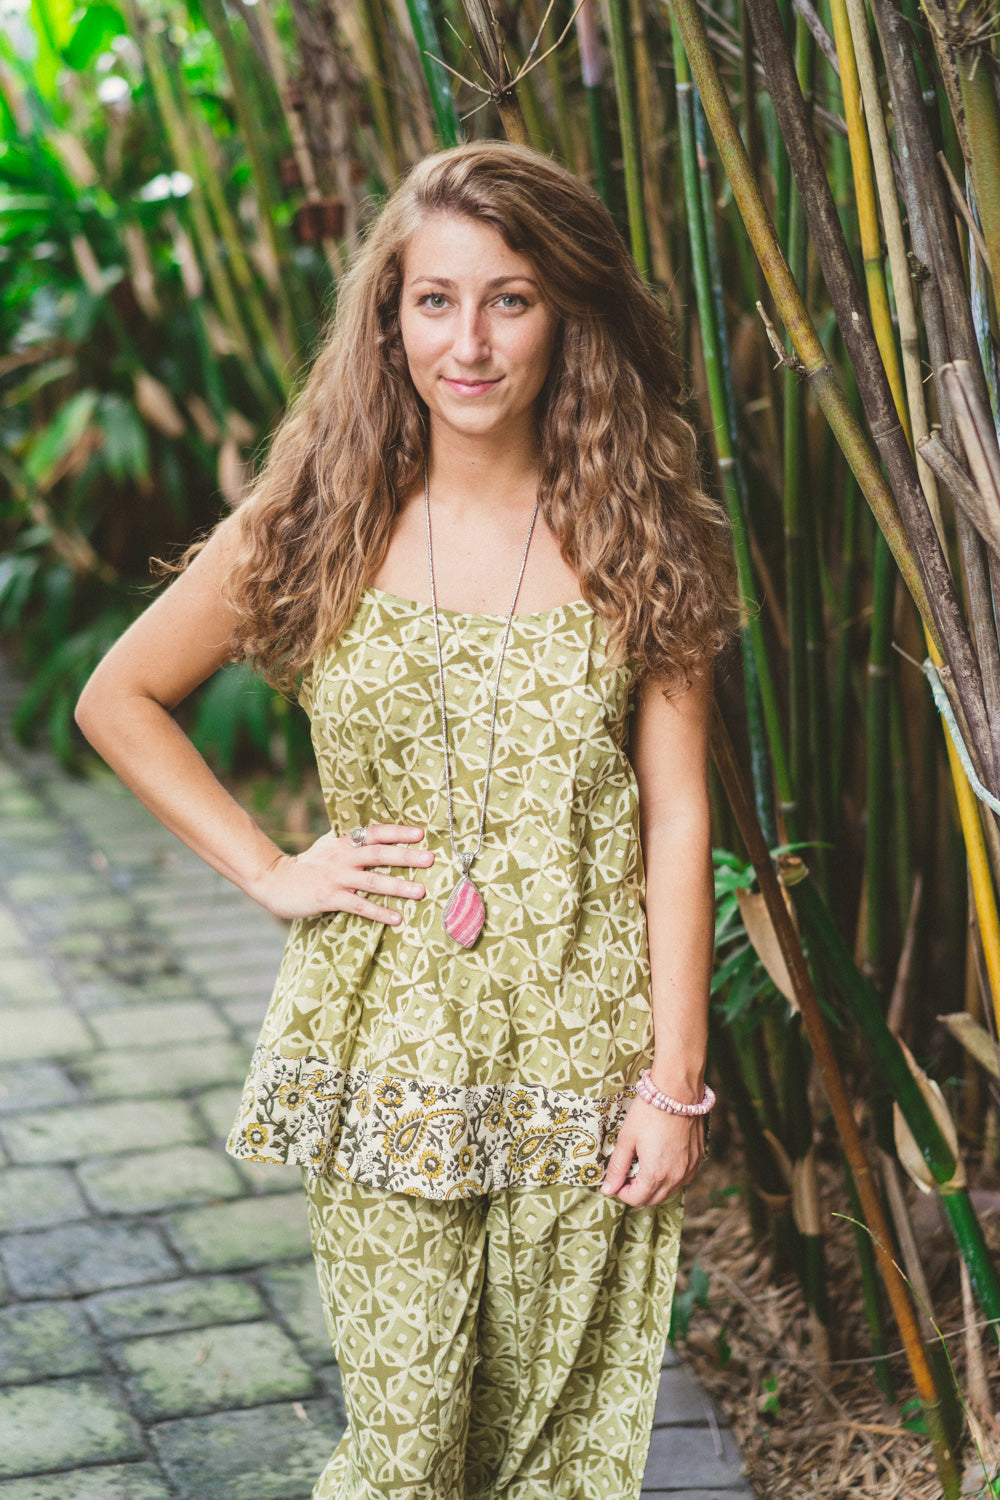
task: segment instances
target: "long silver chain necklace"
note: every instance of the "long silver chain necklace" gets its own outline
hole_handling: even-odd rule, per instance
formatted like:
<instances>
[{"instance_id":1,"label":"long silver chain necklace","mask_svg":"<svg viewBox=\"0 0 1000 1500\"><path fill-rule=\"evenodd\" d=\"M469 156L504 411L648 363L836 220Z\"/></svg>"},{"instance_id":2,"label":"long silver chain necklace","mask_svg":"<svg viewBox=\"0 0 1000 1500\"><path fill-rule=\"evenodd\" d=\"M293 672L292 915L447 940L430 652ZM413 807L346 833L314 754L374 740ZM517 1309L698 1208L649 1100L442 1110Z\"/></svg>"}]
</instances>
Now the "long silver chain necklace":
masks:
<instances>
[{"instance_id":1,"label":"long silver chain necklace","mask_svg":"<svg viewBox=\"0 0 1000 1500\"><path fill-rule=\"evenodd\" d=\"M501 671L539 507L536 501L528 531L513 597L498 651L478 833L475 846L471 851L460 851L456 846L443 661L433 559L429 494L429 475L426 461L424 467L424 496L430 585L438 666L441 720L450 841L452 852L461 867L461 875L445 907L442 920L446 934L463 947L471 947L478 938L485 920L485 903L477 886L469 877L469 871L480 850L484 831L495 738Z\"/></svg>"}]
</instances>

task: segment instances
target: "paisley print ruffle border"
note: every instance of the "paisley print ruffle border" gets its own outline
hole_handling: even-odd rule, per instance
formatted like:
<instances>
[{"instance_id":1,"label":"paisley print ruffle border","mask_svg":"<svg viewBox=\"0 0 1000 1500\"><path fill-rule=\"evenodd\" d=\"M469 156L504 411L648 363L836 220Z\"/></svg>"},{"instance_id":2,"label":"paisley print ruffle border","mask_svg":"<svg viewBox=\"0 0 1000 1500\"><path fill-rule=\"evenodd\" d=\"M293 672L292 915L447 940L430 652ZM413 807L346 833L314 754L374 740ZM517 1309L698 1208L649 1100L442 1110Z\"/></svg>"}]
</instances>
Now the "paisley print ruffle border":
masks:
<instances>
[{"instance_id":1,"label":"paisley print ruffle border","mask_svg":"<svg viewBox=\"0 0 1000 1500\"><path fill-rule=\"evenodd\" d=\"M425 1198L453 1199L511 1187L559 1183L599 1186L635 1088L631 1084L617 1094L595 1099L535 1084L460 1085L391 1076L360 1068L343 1070L316 1058L287 1058L258 1045L226 1150L236 1158L261 1163L304 1165L313 1177L335 1174L355 1182Z\"/></svg>"}]
</instances>

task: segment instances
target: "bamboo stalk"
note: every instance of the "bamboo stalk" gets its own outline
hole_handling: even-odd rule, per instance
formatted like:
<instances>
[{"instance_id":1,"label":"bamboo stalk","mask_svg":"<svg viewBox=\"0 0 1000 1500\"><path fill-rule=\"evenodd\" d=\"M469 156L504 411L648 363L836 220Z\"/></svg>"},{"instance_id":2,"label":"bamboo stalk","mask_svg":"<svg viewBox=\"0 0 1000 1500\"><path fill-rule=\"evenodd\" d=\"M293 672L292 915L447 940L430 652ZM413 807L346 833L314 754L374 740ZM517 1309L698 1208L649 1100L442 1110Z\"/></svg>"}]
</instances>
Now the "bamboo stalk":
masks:
<instances>
[{"instance_id":1,"label":"bamboo stalk","mask_svg":"<svg viewBox=\"0 0 1000 1500\"><path fill-rule=\"evenodd\" d=\"M672 0L671 7L714 137L746 229L811 388L893 552L894 557L920 613L933 637L938 637L937 625L911 546L878 459L851 408L823 348L786 261L758 185L754 177L728 100L715 65L695 0Z\"/></svg>"},{"instance_id":2,"label":"bamboo stalk","mask_svg":"<svg viewBox=\"0 0 1000 1500\"><path fill-rule=\"evenodd\" d=\"M242 136L250 159L261 217L275 263L280 269L273 291L278 303L284 341L289 349L300 349L300 340L297 334L297 321L288 292L289 274L287 249L279 232L271 188L271 177L266 159L263 131L258 112L251 106L246 94L244 69L241 64L222 0L202 0L206 20L222 56L229 80L231 96Z\"/></svg>"},{"instance_id":3,"label":"bamboo stalk","mask_svg":"<svg viewBox=\"0 0 1000 1500\"><path fill-rule=\"evenodd\" d=\"M920 291L946 444L955 448L950 402L937 374L949 359L967 360L983 406L988 401L954 224L920 94L908 25L891 0L872 0L882 43L896 128L899 161L914 251L931 275L921 277ZM993 735L985 740L973 729L971 746L980 776L988 782L1000 765L1000 653L981 551L961 516L957 526L969 597L970 614L982 665L984 700Z\"/></svg>"},{"instance_id":4,"label":"bamboo stalk","mask_svg":"<svg viewBox=\"0 0 1000 1500\"><path fill-rule=\"evenodd\" d=\"M891 273L912 439L917 445L928 432L920 343L911 279L886 127L870 38L864 0L847 0L847 11L861 91ZM944 531L933 477L918 456L918 474L939 536L944 546Z\"/></svg>"},{"instance_id":5,"label":"bamboo stalk","mask_svg":"<svg viewBox=\"0 0 1000 1500\"><path fill-rule=\"evenodd\" d=\"M928 465L948 490L956 504L961 509L987 545L1000 556L1000 516L996 515L976 485L937 434L930 434L918 444L918 449Z\"/></svg>"},{"instance_id":6,"label":"bamboo stalk","mask_svg":"<svg viewBox=\"0 0 1000 1500\"><path fill-rule=\"evenodd\" d=\"M152 35L147 19L140 10L136 0L123 0L131 34L137 39L159 113L177 165L192 181L189 203L191 220L219 312L238 353L249 364L248 373L254 369L249 341L240 314L234 289L218 248L205 201L186 122L180 112L159 47Z\"/></svg>"},{"instance_id":7,"label":"bamboo stalk","mask_svg":"<svg viewBox=\"0 0 1000 1500\"><path fill-rule=\"evenodd\" d=\"M742 630L744 665L752 687L748 697L756 805L765 809L765 825L777 843L770 775L772 762L782 810L790 813L794 806L794 795L786 758L779 703L759 612L755 607L756 584L746 524L746 506L734 405L727 397L724 378L728 368L725 323L713 294L713 265L714 223L700 182L695 120L697 101L683 47L676 45L674 59L682 178L694 281L719 478L732 528L741 597L747 621ZM758 700L766 729L766 741L762 739L753 715Z\"/></svg>"},{"instance_id":8,"label":"bamboo stalk","mask_svg":"<svg viewBox=\"0 0 1000 1500\"><path fill-rule=\"evenodd\" d=\"M1000 112L995 87L993 57L988 41L975 41L957 50L957 72L967 134L971 172L994 288L1000 287ZM974 18L986 20L985 11L973 12Z\"/></svg>"},{"instance_id":9,"label":"bamboo stalk","mask_svg":"<svg viewBox=\"0 0 1000 1500\"><path fill-rule=\"evenodd\" d=\"M657 108L656 80L651 55L645 15L645 0L629 0L631 52L636 90L636 104L640 143L646 143L648 153L643 174L645 218L650 242L651 275L662 287L670 288L675 278L667 233L668 213L663 197L660 158L655 144L664 139L663 110Z\"/></svg>"},{"instance_id":10,"label":"bamboo stalk","mask_svg":"<svg viewBox=\"0 0 1000 1500\"><path fill-rule=\"evenodd\" d=\"M898 416L870 320L863 301L789 53L775 0L747 0L776 111L805 208L811 235L863 401L870 430L884 462L924 583L975 747L982 765L992 767L993 749L982 679L942 549L917 477L914 460Z\"/></svg>"},{"instance_id":11,"label":"bamboo stalk","mask_svg":"<svg viewBox=\"0 0 1000 1500\"><path fill-rule=\"evenodd\" d=\"M889 1350L879 1292L878 1270L873 1249L872 1238L861 1221L863 1214L852 1172L845 1156L843 1164L850 1204L855 1242L861 1276L863 1301L869 1332L874 1376L885 1399L890 1402L896 1399L890 1363L887 1357Z\"/></svg>"},{"instance_id":12,"label":"bamboo stalk","mask_svg":"<svg viewBox=\"0 0 1000 1500\"><path fill-rule=\"evenodd\" d=\"M463 5L489 86L490 95L496 105L506 136L515 144L530 145L529 134L504 53L502 31L489 0L461 0Z\"/></svg>"},{"instance_id":13,"label":"bamboo stalk","mask_svg":"<svg viewBox=\"0 0 1000 1500\"><path fill-rule=\"evenodd\" d=\"M891 642L895 595L895 575L890 552L880 532L875 540L866 715L866 786L864 966L880 991L885 987L888 958L888 933L887 929L891 802L890 707L892 661ZM899 419L909 438L909 425L884 273L872 157L863 113L861 85L846 0L830 0L855 194L864 271L873 329Z\"/></svg>"},{"instance_id":14,"label":"bamboo stalk","mask_svg":"<svg viewBox=\"0 0 1000 1500\"><path fill-rule=\"evenodd\" d=\"M583 0L575 18L580 56L581 77L586 99L596 188L606 206L612 208L611 170L603 98L603 69L600 37L596 11L596 0Z\"/></svg>"},{"instance_id":15,"label":"bamboo stalk","mask_svg":"<svg viewBox=\"0 0 1000 1500\"><path fill-rule=\"evenodd\" d=\"M368 56L365 80L371 102L376 137L381 151L385 153L388 168L393 180L399 176L401 163L398 146L402 134L397 116L395 94L390 87L393 70L392 52L388 42L388 29L386 13L381 0L353 0Z\"/></svg>"},{"instance_id":16,"label":"bamboo stalk","mask_svg":"<svg viewBox=\"0 0 1000 1500\"><path fill-rule=\"evenodd\" d=\"M576 156L566 86L558 52L555 48L555 36L550 39L551 23L540 12L538 0L524 0L524 11L528 24L543 50L545 76L550 93L560 154L566 164L572 164Z\"/></svg>"},{"instance_id":17,"label":"bamboo stalk","mask_svg":"<svg viewBox=\"0 0 1000 1500\"><path fill-rule=\"evenodd\" d=\"M290 82L279 40L270 9L271 0L263 0L254 10L258 32L277 91L307 201L320 202L321 196L316 169L302 120L292 101ZM341 276L344 266L338 245L332 237L324 236L322 240L323 250L335 280Z\"/></svg>"},{"instance_id":18,"label":"bamboo stalk","mask_svg":"<svg viewBox=\"0 0 1000 1500\"><path fill-rule=\"evenodd\" d=\"M960 1482L941 1420L940 1397L921 1337L917 1317L908 1288L893 1259L891 1232L867 1159L797 932L786 906L770 856L753 813L741 772L717 707L712 723L712 753L768 909L792 981L813 1054L855 1182L874 1245L880 1271L899 1327L934 1449L938 1473L947 1496L957 1496Z\"/></svg>"},{"instance_id":19,"label":"bamboo stalk","mask_svg":"<svg viewBox=\"0 0 1000 1500\"><path fill-rule=\"evenodd\" d=\"M646 217L643 181L642 143L639 130L634 70L625 11L627 0L605 0L605 4L620 129L631 252L641 273L648 280L651 273L650 237Z\"/></svg>"},{"instance_id":20,"label":"bamboo stalk","mask_svg":"<svg viewBox=\"0 0 1000 1500\"><path fill-rule=\"evenodd\" d=\"M448 74L439 60L443 55L430 0L405 0L434 116L438 138L444 147L456 146L462 139L463 134L458 118Z\"/></svg>"},{"instance_id":21,"label":"bamboo stalk","mask_svg":"<svg viewBox=\"0 0 1000 1500\"><path fill-rule=\"evenodd\" d=\"M199 179L202 183L226 252L226 258L242 306L246 308L258 344L264 354L276 382L278 394L284 399L290 393L292 382L288 366L289 350L283 350L277 338L272 314L265 307L259 293L256 281L243 247L241 233L227 201L214 164L209 159L208 148L214 143L205 121L194 109L189 93L181 88L179 95L181 112L186 116L193 161Z\"/></svg>"}]
</instances>

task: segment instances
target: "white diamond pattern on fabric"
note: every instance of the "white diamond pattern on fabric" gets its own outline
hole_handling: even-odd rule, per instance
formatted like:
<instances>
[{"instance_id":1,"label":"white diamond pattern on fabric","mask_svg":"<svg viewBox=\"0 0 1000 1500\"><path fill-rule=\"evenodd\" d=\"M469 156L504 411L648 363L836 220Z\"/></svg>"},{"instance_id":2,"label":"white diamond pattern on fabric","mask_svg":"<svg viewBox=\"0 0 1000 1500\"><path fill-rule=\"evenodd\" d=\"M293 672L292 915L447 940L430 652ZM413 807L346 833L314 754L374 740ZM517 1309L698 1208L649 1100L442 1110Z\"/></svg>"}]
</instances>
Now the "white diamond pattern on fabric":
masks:
<instances>
[{"instance_id":1,"label":"white diamond pattern on fabric","mask_svg":"<svg viewBox=\"0 0 1000 1500\"><path fill-rule=\"evenodd\" d=\"M442 929L442 914L455 887L436 687L437 663L431 607L369 589L340 641L320 654L302 688L331 826L336 829L400 822L422 827L436 863L420 875L428 894L420 901L385 898L404 918L395 928L340 912L294 922L228 1148L240 1158L311 1163L313 1170L432 1197L482 1191L509 1181L599 1182L619 1125L653 1046L636 782L627 754L631 681L625 668L606 666L602 623L583 600L533 615L515 616L501 675L488 813L475 878L488 895L485 925L471 949L453 942ZM440 610L441 646L447 678L455 831L460 849L476 841L486 764L498 619ZM502 1099L507 1124L494 1132L491 1106Z\"/></svg>"}]
</instances>

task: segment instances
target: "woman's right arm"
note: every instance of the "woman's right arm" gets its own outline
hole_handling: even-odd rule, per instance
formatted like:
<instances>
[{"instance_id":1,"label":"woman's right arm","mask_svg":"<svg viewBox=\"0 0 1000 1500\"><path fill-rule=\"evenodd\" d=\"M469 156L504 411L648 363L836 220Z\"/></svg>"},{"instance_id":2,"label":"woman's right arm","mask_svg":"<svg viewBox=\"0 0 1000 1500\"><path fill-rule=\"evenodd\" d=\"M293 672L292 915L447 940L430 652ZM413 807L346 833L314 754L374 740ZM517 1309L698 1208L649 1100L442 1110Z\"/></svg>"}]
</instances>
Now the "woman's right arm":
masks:
<instances>
[{"instance_id":1,"label":"woman's right arm","mask_svg":"<svg viewBox=\"0 0 1000 1500\"><path fill-rule=\"evenodd\" d=\"M396 924L400 914L357 893L420 898L424 886L375 872L374 865L428 866L434 858L424 849L397 847L421 840L422 829L381 825L370 830L368 844L355 850L348 839L329 832L298 856L287 855L268 837L220 783L173 717L173 709L227 660L234 616L224 597L224 584L239 547L239 525L235 515L219 527L192 563L123 635L95 670L77 703L76 721L91 744L158 819L213 868L280 917L311 916L337 909Z\"/></svg>"}]
</instances>

